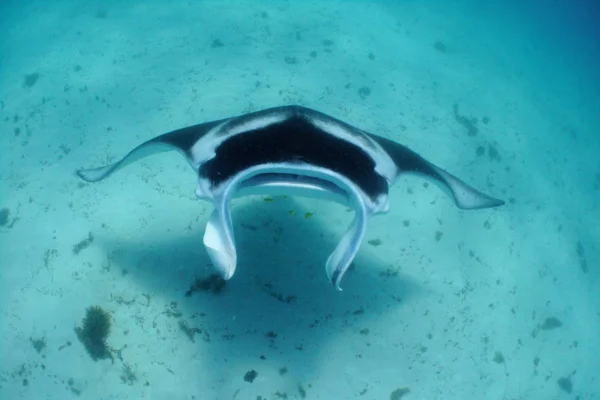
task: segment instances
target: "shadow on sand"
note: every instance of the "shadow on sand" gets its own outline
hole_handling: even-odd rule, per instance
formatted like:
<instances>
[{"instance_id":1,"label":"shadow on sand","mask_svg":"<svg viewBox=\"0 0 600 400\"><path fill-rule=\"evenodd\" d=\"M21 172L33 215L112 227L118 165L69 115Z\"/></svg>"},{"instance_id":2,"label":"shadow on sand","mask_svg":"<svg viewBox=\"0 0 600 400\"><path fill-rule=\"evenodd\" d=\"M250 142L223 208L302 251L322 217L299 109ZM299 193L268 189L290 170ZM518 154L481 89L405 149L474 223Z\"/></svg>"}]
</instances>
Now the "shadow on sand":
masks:
<instances>
[{"instance_id":1,"label":"shadow on sand","mask_svg":"<svg viewBox=\"0 0 600 400\"><path fill-rule=\"evenodd\" d=\"M202 244L203 220L191 231L157 238L142 234L134 241L118 244L110 238L102 238L104 251L112 256L113 266L126 271L140 283L139 291L162 297L165 303L174 302L184 324L192 329L195 340L193 345L182 331L179 340L192 346L193 361L190 369L200 368L202 376L221 382L239 382L240 387L247 384L243 381L244 372L249 370L279 372L287 371L285 379L297 382L313 382L324 377L315 376L320 359L329 352L322 350L335 345L343 335L356 334L359 326L367 326L369 321L379 317L392 307L399 307L420 289L401 273L388 270L393 260L386 261L368 254L366 241L342 283L343 292L336 291L326 278L324 267L326 259L337 243L338 236L331 233L333 229L316 221L304 220L304 207L290 198L270 203L256 201L234 206L233 218L238 252L238 264L235 276L218 292L199 290L186 295L195 279L205 279L213 273L212 266ZM232 387L220 389L222 396L232 397ZM298 218L288 218L289 209L295 209ZM145 330L152 336L156 327L148 326ZM335 228L336 233L345 230L345 226ZM347 222L352 218L349 211Z\"/></svg>"}]
</instances>

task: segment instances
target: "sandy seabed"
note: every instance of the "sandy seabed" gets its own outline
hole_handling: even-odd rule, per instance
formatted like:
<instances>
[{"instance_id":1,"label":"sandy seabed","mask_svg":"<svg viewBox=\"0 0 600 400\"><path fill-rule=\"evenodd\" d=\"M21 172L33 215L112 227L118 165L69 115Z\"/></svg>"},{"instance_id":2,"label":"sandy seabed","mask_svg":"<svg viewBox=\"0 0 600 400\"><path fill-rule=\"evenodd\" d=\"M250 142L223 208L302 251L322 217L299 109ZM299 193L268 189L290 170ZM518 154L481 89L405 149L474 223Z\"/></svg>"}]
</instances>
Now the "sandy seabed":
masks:
<instances>
[{"instance_id":1,"label":"sandy seabed","mask_svg":"<svg viewBox=\"0 0 600 400\"><path fill-rule=\"evenodd\" d=\"M427 3L286 1L111 2L91 3L32 1L24 5L3 4L0 55L0 399L20 399L505 399L598 398L600 299L598 263L600 175L597 160L599 154L597 104L583 103L569 65L558 57L546 69L544 47L530 43L525 29L509 28L500 15L476 15L466 2ZM176 128L283 104L299 104L318 109L368 131L394 139L480 189L508 202L502 208L461 212L443 192L415 176L401 177L390 193L391 212L373 219L358 257L343 282L343 292L334 291L324 275L325 260L352 219L350 210L327 202L297 198L248 197L234 201L234 219L239 258L237 273L222 289L200 284L214 272L201 240L211 205L194 199L195 175L180 155L170 152L149 158L97 184L84 184L73 171L115 161L140 142ZM96 305L110 313L111 329L107 341L114 359L92 360L75 333L88 307Z\"/></svg>"}]
</instances>

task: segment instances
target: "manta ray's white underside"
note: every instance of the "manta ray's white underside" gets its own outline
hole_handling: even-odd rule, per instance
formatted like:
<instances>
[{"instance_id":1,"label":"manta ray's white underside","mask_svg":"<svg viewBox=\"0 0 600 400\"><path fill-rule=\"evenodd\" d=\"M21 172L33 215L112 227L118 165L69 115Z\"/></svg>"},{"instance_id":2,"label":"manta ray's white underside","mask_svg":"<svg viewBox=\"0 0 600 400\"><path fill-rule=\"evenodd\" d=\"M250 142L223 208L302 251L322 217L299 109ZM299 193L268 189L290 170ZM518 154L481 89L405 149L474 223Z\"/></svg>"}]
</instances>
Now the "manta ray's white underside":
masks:
<instances>
[{"instance_id":1,"label":"manta ray's white underside","mask_svg":"<svg viewBox=\"0 0 600 400\"><path fill-rule=\"evenodd\" d=\"M352 207L355 211L355 217L326 263L326 272L329 279L335 281L336 271L346 270L359 250L366 228L367 222L371 215L385 212L389 209L387 196L382 196L376 204L365 197L354 184L344 177L327 170L309 165L272 164L250 168L216 192L205 182L201 181L196 191L198 198L212 202L215 207L207 224L203 242L213 263L222 277L227 280L233 276L237 263L237 256L230 209L230 200L234 197L259 194L298 196L331 200Z\"/></svg>"}]
</instances>

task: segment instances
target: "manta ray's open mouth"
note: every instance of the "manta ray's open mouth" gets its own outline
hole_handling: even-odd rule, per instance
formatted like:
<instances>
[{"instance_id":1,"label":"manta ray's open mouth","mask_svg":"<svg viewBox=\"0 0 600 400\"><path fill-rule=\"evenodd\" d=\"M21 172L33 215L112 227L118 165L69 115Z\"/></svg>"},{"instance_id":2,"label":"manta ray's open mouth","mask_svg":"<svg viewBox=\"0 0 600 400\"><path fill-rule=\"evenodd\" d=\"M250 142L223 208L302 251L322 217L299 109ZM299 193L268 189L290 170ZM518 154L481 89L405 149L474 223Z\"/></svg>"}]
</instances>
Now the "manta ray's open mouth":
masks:
<instances>
[{"instance_id":1,"label":"manta ray's open mouth","mask_svg":"<svg viewBox=\"0 0 600 400\"><path fill-rule=\"evenodd\" d=\"M329 180L317 177L298 174L286 173L261 173L245 180L239 184L236 193L236 197L255 194L281 195L306 197L336 201L341 204L348 206L349 198L348 190Z\"/></svg>"}]
</instances>

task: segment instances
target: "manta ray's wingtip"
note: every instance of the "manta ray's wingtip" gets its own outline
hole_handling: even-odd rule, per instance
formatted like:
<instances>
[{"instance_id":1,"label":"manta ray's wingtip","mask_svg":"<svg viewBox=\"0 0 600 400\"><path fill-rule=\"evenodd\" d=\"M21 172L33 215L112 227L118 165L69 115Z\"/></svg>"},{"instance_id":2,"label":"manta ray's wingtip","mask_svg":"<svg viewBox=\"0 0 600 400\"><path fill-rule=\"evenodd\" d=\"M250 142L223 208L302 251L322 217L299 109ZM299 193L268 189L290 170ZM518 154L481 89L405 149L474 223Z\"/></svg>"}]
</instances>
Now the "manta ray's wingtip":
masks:
<instances>
[{"instance_id":1,"label":"manta ray's wingtip","mask_svg":"<svg viewBox=\"0 0 600 400\"><path fill-rule=\"evenodd\" d=\"M336 291L343 291L340 285L341 280L342 276L342 271L340 270L335 270L331 277L329 278L331 283Z\"/></svg>"},{"instance_id":2,"label":"manta ray's wingtip","mask_svg":"<svg viewBox=\"0 0 600 400\"><path fill-rule=\"evenodd\" d=\"M88 179L86 179L85 170L76 170L74 174L81 179L85 181L88 181Z\"/></svg>"},{"instance_id":3,"label":"manta ray's wingtip","mask_svg":"<svg viewBox=\"0 0 600 400\"><path fill-rule=\"evenodd\" d=\"M107 176L109 172L109 167L100 167L102 168L86 169L80 169L75 171L75 174L81 179L87 182L93 183L101 180Z\"/></svg>"},{"instance_id":4,"label":"manta ray's wingtip","mask_svg":"<svg viewBox=\"0 0 600 400\"><path fill-rule=\"evenodd\" d=\"M492 208L499 207L505 205L505 201L500 199L495 198L481 192L477 191L473 189L471 195L472 196L456 196L456 200L457 206L461 209L468 210L479 209Z\"/></svg>"},{"instance_id":5,"label":"manta ray's wingtip","mask_svg":"<svg viewBox=\"0 0 600 400\"><path fill-rule=\"evenodd\" d=\"M499 199L493 199L496 201L492 203L491 207L497 207L505 205L507 203L503 200Z\"/></svg>"}]
</instances>

